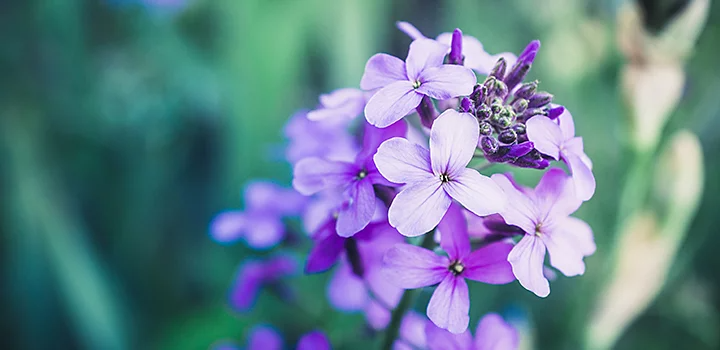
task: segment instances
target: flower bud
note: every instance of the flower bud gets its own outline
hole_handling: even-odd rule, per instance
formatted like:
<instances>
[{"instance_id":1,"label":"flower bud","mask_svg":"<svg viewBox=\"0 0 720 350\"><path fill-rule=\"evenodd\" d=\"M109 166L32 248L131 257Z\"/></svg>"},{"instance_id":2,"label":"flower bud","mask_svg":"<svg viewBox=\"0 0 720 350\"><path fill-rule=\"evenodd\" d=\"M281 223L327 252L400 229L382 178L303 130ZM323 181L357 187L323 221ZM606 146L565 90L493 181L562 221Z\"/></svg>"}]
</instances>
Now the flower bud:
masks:
<instances>
[{"instance_id":1,"label":"flower bud","mask_svg":"<svg viewBox=\"0 0 720 350\"><path fill-rule=\"evenodd\" d=\"M456 28L452 34L451 44L451 48L450 52L448 56L448 63L456 65L463 65L464 57L462 53L462 33L460 29Z\"/></svg>"},{"instance_id":2,"label":"flower bud","mask_svg":"<svg viewBox=\"0 0 720 350\"><path fill-rule=\"evenodd\" d=\"M541 108L551 103L554 96L552 94L545 92L538 92L530 98L528 102L528 106L531 108Z\"/></svg>"},{"instance_id":3,"label":"flower bud","mask_svg":"<svg viewBox=\"0 0 720 350\"><path fill-rule=\"evenodd\" d=\"M493 134L494 129L491 124L485 121L481 121L479 124L480 134L483 135L488 136Z\"/></svg>"},{"instance_id":4,"label":"flower bud","mask_svg":"<svg viewBox=\"0 0 720 350\"><path fill-rule=\"evenodd\" d=\"M528 100L520 98L521 99L517 99L510 105L512 106L514 111L518 114L520 114L524 113L527 109L529 104Z\"/></svg>"},{"instance_id":5,"label":"flower bud","mask_svg":"<svg viewBox=\"0 0 720 350\"><path fill-rule=\"evenodd\" d=\"M517 137L517 135L513 129L506 129L501 132L498 136L498 140L503 143L508 144L510 144L516 141Z\"/></svg>"},{"instance_id":6,"label":"flower bud","mask_svg":"<svg viewBox=\"0 0 720 350\"><path fill-rule=\"evenodd\" d=\"M551 120L554 120L560 116L564 111L565 110L563 106L558 106L548 110L547 115Z\"/></svg>"},{"instance_id":7,"label":"flower bud","mask_svg":"<svg viewBox=\"0 0 720 350\"><path fill-rule=\"evenodd\" d=\"M498 151L499 145L499 144L497 140L491 136L482 136L481 140L480 141L480 145L485 154L493 154Z\"/></svg>"},{"instance_id":8,"label":"flower bud","mask_svg":"<svg viewBox=\"0 0 720 350\"><path fill-rule=\"evenodd\" d=\"M480 120L485 120L489 118L494 114L489 106L483 104L478 108L476 110L476 117Z\"/></svg>"},{"instance_id":9,"label":"flower bud","mask_svg":"<svg viewBox=\"0 0 720 350\"><path fill-rule=\"evenodd\" d=\"M505 83L499 80L496 80L495 83L493 91L494 95L500 98L505 98L509 92L508 88Z\"/></svg>"},{"instance_id":10,"label":"flower bud","mask_svg":"<svg viewBox=\"0 0 720 350\"><path fill-rule=\"evenodd\" d=\"M476 84L470 96L470 98L474 103L477 106L481 105L485 96L486 96L487 91L485 87L484 86L480 84Z\"/></svg>"},{"instance_id":11,"label":"flower bud","mask_svg":"<svg viewBox=\"0 0 720 350\"><path fill-rule=\"evenodd\" d=\"M460 107L460 112L467 113L473 113L473 107L472 103L470 99L466 97L465 97L461 100Z\"/></svg>"},{"instance_id":12,"label":"flower bud","mask_svg":"<svg viewBox=\"0 0 720 350\"><path fill-rule=\"evenodd\" d=\"M489 76L491 76L495 77L501 81L504 77L506 72L507 66L507 62L503 57L499 58L495 65L489 74Z\"/></svg>"},{"instance_id":13,"label":"flower bud","mask_svg":"<svg viewBox=\"0 0 720 350\"><path fill-rule=\"evenodd\" d=\"M537 80L532 82L522 84L516 91L514 95L517 98L528 99L534 95L536 93L538 85L538 81Z\"/></svg>"},{"instance_id":14,"label":"flower bud","mask_svg":"<svg viewBox=\"0 0 720 350\"><path fill-rule=\"evenodd\" d=\"M525 134L526 132L526 128L525 124L521 123L517 123L511 127L514 130L516 134L520 135L521 134Z\"/></svg>"}]
</instances>

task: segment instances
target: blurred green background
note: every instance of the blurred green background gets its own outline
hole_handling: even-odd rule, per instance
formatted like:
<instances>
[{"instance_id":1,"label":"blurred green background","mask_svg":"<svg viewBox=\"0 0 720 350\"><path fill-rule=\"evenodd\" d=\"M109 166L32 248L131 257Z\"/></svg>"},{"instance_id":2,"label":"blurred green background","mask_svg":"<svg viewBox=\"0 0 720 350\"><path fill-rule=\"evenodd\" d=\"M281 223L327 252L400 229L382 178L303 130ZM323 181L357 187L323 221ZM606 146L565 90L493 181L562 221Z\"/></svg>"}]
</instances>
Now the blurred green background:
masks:
<instances>
[{"instance_id":1,"label":"blurred green background","mask_svg":"<svg viewBox=\"0 0 720 350\"><path fill-rule=\"evenodd\" d=\"M294 110L315 106L318 93L346 86L357 86L367 59L376 51L405 56L409 40L393 26L396 20L410 21L430 37L457 27L481 40L489 52L519 51L533 38L544 43L531 75L574 113L578 135L584 136L586 152L594 161L598 192L577 214L593 226L599 253L585 260L589 268L584 277L555 280L551 296L542 301L516 284L502 287L474 286L471 329L479 316L488 311L508 311L528 322L538 349L579 349L614 236L620 188L628 166L626 112L619 87L619 70L625 61L617 46L616 16L623 0L394 1L374 0L218 0L158 1L0 0L0 261L0 306L2 311L0 349L205 349L219 339L233 339L242 344L249 325L269 321L283 330L289 345L303 332L318 326L327 331L339 349L369 347L361 315L332 313L323 298L325 275L293 279L293 285L322 322L305 320L267 295L252 314L238 315L226 306L226 294L239 263L251 253L240 244L224 247L207 238L208 221L221 209L241 207L240 190L249 178L270 178L289 185L292 170L283 159L282 127ZM659 296L619 339L616 349L720 349L720 257L717 253L720 198L720 98L720 7L712 3L708 21L686 66L688 76L681 101L663 135L685 127L699 136L705 156L705 187L701 205ZM658 32L673 15L676 1L646 1L649 27Z\"/></svg>"}]
</instances>

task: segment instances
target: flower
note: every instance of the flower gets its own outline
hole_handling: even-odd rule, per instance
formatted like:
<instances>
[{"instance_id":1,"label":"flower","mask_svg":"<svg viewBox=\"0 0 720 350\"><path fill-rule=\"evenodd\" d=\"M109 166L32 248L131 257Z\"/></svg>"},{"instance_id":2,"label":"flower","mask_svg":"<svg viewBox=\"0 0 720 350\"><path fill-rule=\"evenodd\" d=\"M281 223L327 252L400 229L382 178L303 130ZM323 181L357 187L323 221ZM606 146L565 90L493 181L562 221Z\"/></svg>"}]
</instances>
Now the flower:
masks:
<instances>
[{"instance_id":1,"label":"flower","mask_svg":"<svg viewBox=\"0 0 720 350\"><path fill-rule=\"evenodd\" d=\"M441 100L470 94L476 81L473 71L463 66L442 64L447 51L446 47L430 39L419 39L412 42L405 62L396 57L385 54L376 54L368 60L360 85L363 90L379 90L370 98L365 107L365 115L368 122L378 127L383 128L389 126L409 114L420 105L424 95Z\"/></svg>"},{"instance_id":2,"label":"flower","mask_svg":"<svg viewBox=\"0 0 720 350\"><path fill-rule=\"evenodd\" d=\"M549 283L543 274L543 265L546 249L550 255L550 264L567 276L582 275L585 269L583 258L594 253L595 245L591 228L584 221L569 216L583 203L577 198L572 184L568 176L560 169L552 169L546 172L534 190L517 186L506 175L496 174L491 177L504 189L510 203L500 214L508 224L515 225L525 232L524 236L509 254L508 259L515 275L523 287L543 298L549 294Z\"/></svg>"},{"instance_id":3,"label":"flower","mask_svg":"<svg viewBox=\"0 0 720 350\"><path fill-rule=\"evenodd\" d=\"M328 94L323 94L319 97L321 108L308 112L307 117L310 121L332 120L337 119L340 124L345 123L353 119L362 113L364 109L367 100L365 92L361 90L352 88L342 88L334 91Z\"/></svg>"},{"instance_id":4,"label":"flower","mask_svg":"<svg viewBox=\"0 0 720 350\"><path fill-rule=\"evenodd\" d=\"M389 138L397 136L404 136L407 132L407 123L399 122L388 128L380 129L366 123L363 149L356 157L354 162L333 161L316 157L306 158L297 163L294 168L293 187L299 192L305 195L311 195L326 189L342 189L346 197L346 201L338 213L336 228L338 235L345 237L349 237L361 230L371 221L376 207L376 200L373 185L378 184L395 186L380 175L373 160L373 156L381 143Z\"/></svg>"},{"instance_id":5,"label":"flower","mask_svg":"<svg viewBox=\"0 0 720 350\"><path fill-rule=\"evenodd\" d=\"M302 336L298 342L296 350L330 350L331 346L329 341L327 337L323 332L317 331L312 331Z\"/></svg>"},{"instance_id":6,"label":"flower","mask_svg":"<svg viewBox=\"0 0 720 350\"><path fill-rule=\"evenodd\" d=\"M423 316L414 311L410 310L404 316L401 322L398 339L394 342L393 350L403 350L426 349L426 335L425 328L429 321Z\"/></svg>"},{"instance_id":7,"label":"flower","mask_svg":"<svg viewBox=\"0 0 720 350\"><path fill-rule=\"evenodd\" d=\"M283 188L269 181L253 181L246 186L244 195L245 205L245 210L230 210L222 212L213 219L210 225L210 235L217 242L227 244L242 238L246 241L248 245L256 249L267 249L276 245L285 236L285 228L282 221L283 217L299 215L305 205L305 198L292 189Z\"/></svg>"},{"instance_id":8,"label":"flower","mask_svg":"<svg viewBox=\"0 0 720 350\"><path fill-rule=\"evenodd\" d=\"M430 133L430 151L403 138L395 138L385 141L379 148L375 158L375 162L380 173L387 179L393 182L406 184L390 205L388 216L390 224L405 236L417 236L428 232L438 224L454 199L477 215L487 215L495 213L502 209L505 204L505 198L500 188L488 178L473 169L465 168L473 156L479 132L477 120L471 115L447 109L435 122Z\"/></svg>"},{"instance_id":9,"label":"flower","mask_svg":"<svg viewBox=\"0 0 720 350\"><path fill-rule=\"evenodd\" d=\"M589 158L584 152L582 137L576 137L573 119L567 108L556 120L540 116L527 120L527 136L534 144L537 150L557 160L561 160L566 163L571 173L575 191L579 198L585 201L590 199L594 193L596 184L592 169L592 164Z\"/></svg>"},{"instance_id":10,"label":"flower","mask_svg":"<svg viewBox=\"0 0 720 350\"><path fill-rule=\"evenodd\" d=\"M281 335L273 327L266 325L259 325L252 328L248 337L246 350L283 350L283 340ZM331 350L331 345L326 335L320 331L312 331L303 335L299 340L296 349L299 350ZM214 347L213 350L233 350L241 348L231 345L221 345L223 346Z\"/></svg>"},{"instance_id":11,"label":"flower","mask_svg":"<svg viewBox=\"0 0 720 350\"><path fill-rule=\"evenodd\" d=\"M469 320L469 301L468 288L465 278L491 284L505 284L514 280L510 265L507 260L508 254L514 246L507 242L493 243L472 252L467 229L467 225L460 206L453 203L438 226L441 236L440 245L449 256L440 256L429 250L409 244L398 244L386 253L383 260L385 273L388 279L400 287L407 289L421 288L439 283L431 298L427 308L427 315L434 324L453 333L462 333L467 329Z\"/></svg>"},{"instance_id":12,"label":"flower","mask_svg":"<svg viewBox=\"0 0 720 350\"><path fill-rule=\"evenodd\" d=\"M288 256L281 255L268 259L267 261L251 260L246 260L240 268L236 279L230 293L230 303L237 311L246 311L251 308L261 288L265 285L274 283L283 277L295 274L297 269L297 265L294 259Z\"/></svg>"},{"instance_id":13,"label":"flower","mask_svg":"<svg viewBox=\"0 0 720 350\"><path fill-rule=\"evenodd\" d=\"M475 334L474 339L468 331L458 334L454 334L439 328L430 323L427 324L425 329L427 340L428 350L514 350L518 348L519 344L519 335L516 329L504 321L500 315L493 313L485 315L479 322Z\"/></svg>"},{"instance_id":14,"label":"flower","mask_svg":"<svg viewBox=\"0 0 720 350\"><path fill-rule=\"evenodd\" d=\"M353 137L346 129L347 124L343 119L338 122L337 118L330 118L314 121L308 119L308 112L304 111L300 111L292 116L285 126L284 131L285 136L289 139L289 143L286 149L286 158L292 165L303 159L309 157L319 157L331 160L346 161L352 161L357 153L358 148Z\"/></svg>"}]
</instances>

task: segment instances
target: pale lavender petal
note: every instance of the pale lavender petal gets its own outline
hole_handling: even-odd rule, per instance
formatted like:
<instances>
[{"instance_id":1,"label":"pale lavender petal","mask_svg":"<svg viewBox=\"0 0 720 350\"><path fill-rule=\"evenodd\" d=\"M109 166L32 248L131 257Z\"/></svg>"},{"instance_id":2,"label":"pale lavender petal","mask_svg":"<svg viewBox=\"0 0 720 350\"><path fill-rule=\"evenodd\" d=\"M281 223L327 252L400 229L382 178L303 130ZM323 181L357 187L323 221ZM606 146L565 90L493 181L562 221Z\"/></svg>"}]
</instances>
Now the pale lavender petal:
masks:
<instances>
[{"instance_id":1,"label":"pale lavender petal","mask_svg":"<svg viewBox=\"0 0 720 350\"><path fill-rule=\"evenodd\" d=\"M343 208L339 213L337 221L337 232L340 237L349 237L361 230L370 222L375 211L375 207L376 203L374 190L371 182L367 179L354 181L347 191L350 202L348 206Z\"/></svg>"},{"instance_id":2,"label":"pale lavender petal","mask_svg":"<svg viewBox=\"0 0 720 350\"><path fill-rule=\"evenodd\" d=\"M256 209L260 210L267 209L271 209L275 204L277 195L284 190L274 183L267 181L260 180L258 181L252 181L245 186L244 193L245 207L251 209Z\"/></svg>"},{"instance_id":3,"label":"pale lavender petal","mask_svg":"<svg viewBox=\"0 0 720 350\"><path fill-rule=\"evenodd\" d=\"M352 88L342 88L334 91L328 94L322 94L319 99L322 106L321 108L308 112L307 119L314 121L323 120L331 118L336 118L351 119L363 112L366 100L364 91Z\"/></svg>"},{"instance_id":4,"label":"pale lavender petal","mask_svg":"<svg viewBox=\"0 0 720 350\"><path fill-rule=\"evenodd\" d=\"M444 58L447 52L447 46L443 45L432 39L417 39L411 43L406 61L407 80L414 81L419 80L419 74L428 68L437 67L443 64Z\"/></svg>"},{"instance_id":5,"label":"pale lavender petal","mask_svg":"<svg viewBox=\"0 0 720 350\"><path fill-rule=\"evenodd\" d=\"M411 82L406 80L395 82L384 87L372 96L365 107L365 114L367 121L371 124L381 128L387 127L413 112L420 103L423 95L415 91Z\"/></svg>"},{"instance_id":6,"label":"pale lavender petal","mask_svg":"<svg viewBox=\"0 0 720 350\"><path fill-rule=\"evenodd\" d=\"M251 331L249 337L247 349L250 350L281 350L283 347L283 341L279 333L274 328L267 326L256 326Z\"/></svg>"},{"instance_id":7,"label":"pale lavender petal","mask_svg":"<svg viewBox=\"0 0 720 350\"><path fill-rule=\"evenodd\" d=\"M491 284L505 284L514 281L515 277L512 271L512 267L508 261L508 255L513 248L513 244L505 242L498 242L487 245L473 252L461 262L466 266L461 276L476 281Z\"/></svg>"},{"instance_id":8,"label":"pale lavender petal","mask_svg":"<svg viewBox=\"0 0 720 350\"><path fill-rule=\"evenodd\" d=\"M397 183L412 183L434 177L430 163L430 154L428 150L417 144L411 143L407 139L399 138L393 138L382 143L374 157L374 161L379 172L388 180Z\"/></svg>"},{"instance_id":9,"label":"pale lavender petal","mask_svg":"<svg viewBox=\"0 0 720 350\"><path fill-rule=\"evenodd\" d=\"M550 294L549 283L543 274L543 265L546 249L541 239L534 235L527 234L523 237L517 245L513 248L508 257L508 260L512 266L513 273L523 287L541 297L545 297Z\"/></svg>"},{"instance_id":10,"label":"pale lavender petal","mask_svg":"<svg viewBox=\"0 0 720 350\"><path fill-rule=\"evenodd\" d=\"M219 214L213 219L210 225L210 235L217 243L227 243L235 241L240 238L247 228L251 223L247 219L246 215L241 211L227 211Z\"/></svg>"},{"instance_id":11,"label":"pale lavender petal","mask_svg":"<svg viewBox=\"0 0 720 350\"><path fill-rule=\"evenodd\" d=\"M540 152L556 159L560 159L559 153L564 141L562 133L558 124L546 117L542 116L536 116L526 121L526 130L528 138L534 145L536 149Z\"/></svg>"},{"instance_id":12,"label":"pale lavender petal","mask_svg":"<svg viewBox=\"0 0 720 350\"><path fill-rule=\"evenodd\" d=\"M491 313L485 315L480 321L475 333L474 350L516 350L519 345L520 339L518 331L512 326L503 320L501 316L495 313Z\"/></svg>"},{"instance_id":13,"label":"pale lavender petal","mask_svg":"<svg viewBox=\"0 0 720 350\"><path fill-rule=\"evenodd\" d=\"M529 234L535 232L535 221L538 216L535 206L531 199L525 194L516 188L510 178L503 174L495 174L490 178L499 185L504 192L508 205L499 213L508 224L517 226Z\"/></svg>"},{"instance_id":14,"label":"pale lavender petal","mask_svg":"<svg viewBox=\"0 0 720 350\"><path fill-rule=\"evenodd\" d=\"M572 180L574 184L577 197L582 200L585 201L589 200L594 195L596 184L594 176L591 170L581 157L575 154L564 154L563 158L567 164L572 174Z\"/></svg>"},{"instance_id":15,"label":"pale lavender petal","mask_svg":"<svg viewBox=\"0 0 720 350\"><path fill-rule=\"evenodd\" d=\"M402 320L399 333L401 338L406 342L418 348L425 348L426 344L426 337L425 328L427 324L432 324L422 315L412 310L405 314Z\"/></svg>"},{"instance_id":16,"label":"pale lavender petal","mask_svg":"<svg viewBox=\"0 0 720 350\"><path fill-rule=\"evenodd\" d=\"M331 350L331 345L327 337L323 332L317 331L313 331L302 336L298 342L296 350Z\"/></svg>"},{"instance_id":17,"label":"pale lavender petal","mask_svg":"<svg viewBox=\"0 0 720 350\"><path fill-rule=\"evenodd\" d=\"M584 274L585 269L585 265L583 261L583 255L578 249L573 246L575 238L563 232L554 231L543 234L541 238L550 256L550 264L568 277L580 275Z\"/></svg>"},{"instance_id":18,"label":"pale lavender petal","mask_svg":"<svg viewBox=\"0 0 720 350\"><path fill-rule=\"evenodd\" d=\"M418 78L421 84L416 91L439 100L444 100L460 96L466 96L471 94L474 86L477 82L477 78L472 70L463 66L455 65L443 65L438 67L429 68L421 72Z\"/></svg>"},{"instance_id":19,"label":"pale lavender petal","mask_svg":"<svg viewBox=\"0 0 720 350\"><path fill-rule=\"evenodd\" d=\"M285 229L284 225L280 219L276 217L263 217L261 216L252 218L252 222L250 222L243 237L249 246L256 249L267 249L273 247L281 241L285 234Z\"/></svg>"},{"instance_id":20,"label":"pale lavender petal","mask_svg":"<svg viewBox=\"0 0 720 350\"><path fill-rule=\"evenodd\" d=\"M467 222L464 216L462 207L456 203L452 203L438 226L438 230L441 235L441 240L440 244L443 249L448 255L451 260L456 260L464 257L470 253L470 242L467 227Z\"/></svg>"},{"instance_id":21,"label":"pale lavender petal","mask_svg":"<svg viewBox=\"0 0 720 350\"><path fill-rule=\"evenodd\" d=\"M545 214L544 225L557 219L563 219L577 210L582 203L582 201L576 197L574 186L569 176L562 169L554 168L545 173L536 187L534 191L534 201L541 212Z\"/></svg>"},{"instance_id":22,"label":"pale lavender petal","mask_svg":"<svg viewBox=\"0 0 720 350\"><path fill-rule=\"evenodd\" d=\"M336 308L343 311L358 311L364 309L368 301L368 292L362 279L354 275L350 267L347 263L343 263L336 268L335 272L328 285L328 299L331 305Z\"/></svg>"},{"instance_id":23,"label":"pale lavender petal","mask_svg":"<svg viewBox=\"0 0 720 350\"><path fill-rule=\"evenodd\" d=\"M384 53L380 53L371 57L366 64L365 71L361 79L360 86L363 90L372 90L384 87L398 81L407 81L405 62L398 58Z\"/></svg>"},{"instance_id":24,"label":"pale lavender petal","mask_svg":"<svg viewBox=\"0 0 720 350\"><path fill-rule=\"evenodd\" d=\"M383 273L388 280L399 287L407 289L412 289L424 287L436 284L443 280L449 274L448 267L449 263L447 258L436 254L429 250L408 244L402 243L387 251L383 259Z\"/></svg>"},{"instance_id":25,"label":"pale lavender petal","mask_svg":"<svg viewBox=\"0 0 720 350\"><path fill-rule=\"evenodd\" d=\"M385 141L392 138L398 137L402 138L406 136L408 127L406 122L403 120L399 120L399 121L385 128L378 128L366 122L364 123L363 142L363 146L362 150L358 155L355 162L360 165L366 163L367 160L375 155L380 145Z\"/></svg>"},{"instance_id":26,"label":"pale lavender petal","mask_svg":"<svg viewBox=\"0 0 720 350\"><path fill-rule=\"evenodd\" d=\"M500 212L504 210L508 202L502 188L494 181L490 178L482 175L473 169L466 168L462 170L450 181L443 184L443 188L451 197L459 202L466 208L477 215L484 216Z\"/></svg>"},{"instance_id":27,"label":"pale lavender petal","mask_svg":"<svg viewBox=\"0 0 720 350\"><path fill-rule=\"evenodd\" d=\"M388 274L385 271L385 267L383 261L383 255L390 249L386 249L379 257L367 257L374 259L370 262L366 257L368 254L363 255L363 259L366 267L365 274L365 278L367 285L372 292L374 297L384 305L392 307L396 306L402 297L403 292L403 288L399 287L395 282L387 278ZM378 247L378 250L382 250L382 247Z\"/></svg>"},{"instance_id":28,"label":"pale lavender petal","mask_svg":"<svg viewBox=\"0 0 720 350\"><path fill-rule=\"evenodd\" d=\"M441 328L446 329L450 332L456 334L467 331L469 320L469 309L470 305L468 288L467 284L463 278L459 278L450 273L445 278L438 286L434 292L429 302L427 309L427 314L430 320L436 325Z\"/></svg>"},{"instance_id":29,"label":"pale lavender petal","mask_svg":"<svg viewBox=\"0 0 720 350\"><path fill-rule=\"evenodd\" d=\"M563 113L557 118L560 129L564 140L568 140L575 137L575 130L573 118L567 108L564 108Z\"/></svg>"},{"instance_id":30,"label":"pale lavender petal","mask_svg":"<svg viewBox=\"0 0 720 350\"><path fill-rule=\"evenodd\" d=\"M307 234L312 235L331 219L336 210L343 204L345 200L341 191L323 191L317 196L313 197L302 214L302 218L303 228Z\"/></svg>"},{"instance_id":31,"label":"pale lavender petal","mask_svg":"<svg viewBox=\"0 0 720 350\"><path fill-rule=\"evenodd\" d=\"M381 330L385 328L388 324L391 318L391 313L375 300L371 299L365 309L365 317L368 325L375 330Z\"/></svg>"},{"instance_id":32,"label":"pale lavender petal","mask_svg":"<svg viewBox=\"0 0 720 350\"><path fill-rule=\"evenodd\" d=\"M426 38L417 28L410 23L403 21L397 21L396 24L397 28L404 33L414 40L424 38Z\"/></svg>"},{"instance_id":33,"label":"pale lavender petal","mask_svg":"<svg viewBox=\"0 0 720 350\"><path fill-rule=\"evenodd\" d=\"M431 323L427 323L425 327L425 331L427 339L427 348L430 350L472 350L472 336L468 330L458 334L454 334L444 329L438 327Z\"/></svg>"},{"instance_id":34,"label":"pale lavender petal","mask_svg":"<svg viewBox=\"0 0 720 350\"><path fill-rule=\"evenodd\" d=\"M452 201L450 197L441 187L441 182L435 178L430 178L420 182L409 184L399 193L396 196L389 209L388 216L390 224L394 227L402 234L409 237L419 236L433 229L441 220L450 205Z\"/></svg>"},{"instance_id":35,"label":"pale lavender petal","mask_svg":"<svg viewBox=\"0 0 720 350\"><path fill-rule=\"evenodd\" d=\"M315 243L308 256L305 268L305 273L315 273L327 270L335 263L342 252L343 252L345 239L337 235L335 229L335 222L331 220L327 222L321 228L313 237Z\"/></svg>"},{"instance_id":36,"label":"pale lavender petal","mask_svg":"<svg viewBox=\"0 0 720 350\"><path fill-rule=\"evenodd\" d=\"M596 245L594 241L592 229L586 222L580 219L572 217L568 217L563 221L558 224L558 231L568 236L567 240L572 240L572 246L585 256L588 256L594 254L596 249Z\"/></svg>"},{"instance_id":37,"label":"pale lavender petal","mask_svg":"<svg viewBox=\"0 0 720 350\"><path fill-rule=\"evenodd\" d=\"M312 157L301 160L295 165L294 170L293 187L299 192L304 195L311 195L325 189L332 188L348 184L357 175L358 169L354 164L341 162L330 161L319 158Z\"/></svg>"},{"instance_id":38,"label":"pale lavender petal","mask_svg":"<svg viewBox=\"0 0 720 350\"><path fill-rule=\"evenodd\" d=\"M434 122L431 130L430 139L430 151L432 168L435 175L447 174L451 179L467 166L471 159L478 143L479 133L479 126L476 118L467 113L460 113L453 109L449 109L442 113Z\"/></svg>"}]
</instances>

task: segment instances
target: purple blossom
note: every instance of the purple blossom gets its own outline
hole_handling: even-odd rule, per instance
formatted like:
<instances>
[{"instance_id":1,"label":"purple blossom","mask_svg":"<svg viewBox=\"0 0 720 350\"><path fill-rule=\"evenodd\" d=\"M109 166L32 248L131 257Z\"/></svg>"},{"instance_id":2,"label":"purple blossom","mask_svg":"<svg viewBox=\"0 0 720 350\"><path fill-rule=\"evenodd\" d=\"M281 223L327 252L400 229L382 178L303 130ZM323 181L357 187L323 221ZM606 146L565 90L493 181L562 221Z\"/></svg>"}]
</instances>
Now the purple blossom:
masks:
<instances>
[{"instance_id":1,"label":"purple blossom","mask_svg":"<svg viewBox=\"0 0 720 350\"><path fill-rule=\"evenodd\" d=\"M267 249L276 245L285 236L285 229L282 219L285 217L298 215L302 210L307 200L294 190L283 188L269 181L254 181L247 185L244 192L245 210L233 210L225 211L217 215L210 224L210 236L217 242L225 244L241 239L245 240L248 245L256 249Z\"/></svg>"},{"instance_id":2,"label":"purple blossom","mask_svg":"<svg viewBox=\"0 0 720 350\"><path fill-rule=\"evenodd\" d=\"M477 120L469 114L447 109L435 122L430 133L430 151L403 138L393 138L383 143L375 156L375 161L381 174L390 181L407 184L393 201L389 209L388 217L391 225L405 236L417 236L428 232L438 224L454 199L477 215L488 215L497 212L503 208L506 202L502 191L493 181L474 170L466 167L473 156L479 133Z\"/></svg>"},{"instance_id":3,"label":"purple blossom","mask_svg":"<svg viewBox=\"0 0 720 350\"><path fill-rule=\"evenodd\" d=\"M510 265L507 260L508 254L514 245L506 242L497 242L471 252L471 248L465 219L460 206L453 203L438 226L441 236L441 246L448 256L440 256L427 249L408 244L398 244L387 252L383 260L385 273L390 281L405 289L421 288L439 283L431 298L427 308L427 315L434 324L453 333L462 333L467 329L469 318L468 314L470 305L466 279L492 284L505 284L514 280Z\"/></svg>"},{"instance_id":4,"label":"purple blossom","mask_svg":"<svg viewBox=\"0 0 720 350\"><path fill-rule=\"evenodd\" d=\"M503 320L498 314L491 313L484 316L479 322L473 338L469 331L458 334L454 334L428 323L425 328L428 348L430 350L514 350L518 348L519 344L519 335L517 330Z\"/></svg>"},{"instance_id":5,"label":"purple blossom","mask_svg":"<svg viewBox=\"0 0 720 350\"><path fill-rule=\"evenodd\" d=\"M282 350L283 346L283 341L281 335L272 327L265 325L254 326L250 332L247 344L247 350Z\"/></svg>"},{"instance_id":6,"label":"purple blossom","mask_svg":"<svg viewBox=\"0 0 720 350\"><path fill-rule=\"evenodd\" d=\"M523 287L541 297L545 297L550 293L549 284L543 273L543 265L546 249L550 255L550 264L567 276L582 275L585 269L583 258L594 253L595 245L591 228L584 221L569 216L583 203L577 197L570 179L561 169L550 169L542 178L534 190L517 186L506 175L496 174L491 177L503 188L510 203L500 214L508 224L515 225L525 232L524 236L509 254L508 259L515 275Z\"/></svg>"},{"instance_id":7,"label":"purple blossom","mask_svg":"<svg viewBox=\"0 0 720 350\"><path fill-rule=\"evenodd\" d=\"M334 91L328 94L322 94L319 98L321 107L308 113L307 118L312 121L320 121L337 119L339 124L347 123L362 113L364 109L367 99L367 93L359 89L347 88L343 88Z\"/></svg>"},{"instance_id":8,"label":"purple blossom","mask_svg":"<svg viewBox=\"0 0 720 350\"><path fill-rule=\"evenodd\" d=\"M373 156L381 143L389 138L399 136L405 136L407 132L407 123L399 122L385 129L380 129L366 123L363 148L356 157L354 162L333 161L316 157L306 158L297 163L294 168L293 186L299 192L305 195L310 195L328 189L341 189L344 193L346 201L338 213L336 230L340 236L349 237L361 230L371 221L376 209L376 199L373 186L377 184L389 186L395 186L380 175L373 160Z\"/></svg>"},{"instance_id":9,"label":"purple blossom","mask_svg":"<svg viewBox=\"0 0 720 350\"><path fill-rule=\"evenodd\" d=\"M246 260L240 268L236 279L230 291L230 303L237 311L248 311L253 305L261 288L265 285L273 284L282 278L296 273L297 267L296 261L292 258L287 256L276 256L265 261L253 260Z\"/></svg>"},{"instance_id":10,"label":"purple blossom","mask_svg":"<svg viewBox=\"0 0 720 350\"><path fill-rule=\"evenodd\" d=\"M427 346L425 329L427 324L432 324L423 316L414 311L410 311L405 314L401 322L399 333L399 337L393 346L394 350L404 350L425 349Z\"/></svg>"},{"instance_id":11,"label":"purple blossom","mask_svg":"<svg viewBox=\"0 0 720 350\"><path fill-rule=\"evenodd\" d=\"M312 331L302 336L298 342L296 350L331 350L331 345L327 337L323 332L317 331Z\"/></svg>"},{"instance_id":12,"label":"purple blossom","mask_svg":"<svg viewBox=\"0 0 720 350\"><path fill-rule=\"evenodd\" d=\"M537 150L557 160L561 160L566 163L572 175L576 193L580 199L587 201L594 195L596 184L592 169L592 164L589 158L584 152L582 137L576 137L573 119L568 110L564 109L563 113L555 120L546 117L538 116L527 121L527 136L534 143Z\"/></svg>"},{"instance_id":13,"label":"purple blossom","mask_svg":"<svg viewBox=\"0 0 720 350\"><path fill-rule=\"evenodd\" d=\"M369 123L382 128L389 126L409 114L419 106L424 95L441 100L464 95L469 95L476 80L474 73L469 69L462 66L442 64L447 51L447 47L430 39L419 39L412 42L405 62L396 57L385 54L377 54L370 58L366 65L365 71L360 84L363 90L374 90L379 89L370 99L365 107L365 116Z\"/></svg>"},{"instance_id":14,"label":"purple blossom","mask_svg":"<svg viewBox=\"0 0 720 350\"><path fill-rule=\"evenodd\" d=\"M344 120L336 118L329 118L316 121L308 120L308 112L301 111L292 116L284 128L284 134L288 138L289 143L286 149L286 158L292 165L303 159L309 157L319 157L331 160L344 161L352 161L359 150L353 136L346 130L347 122Z\"/></svg>"}]
</instances>

